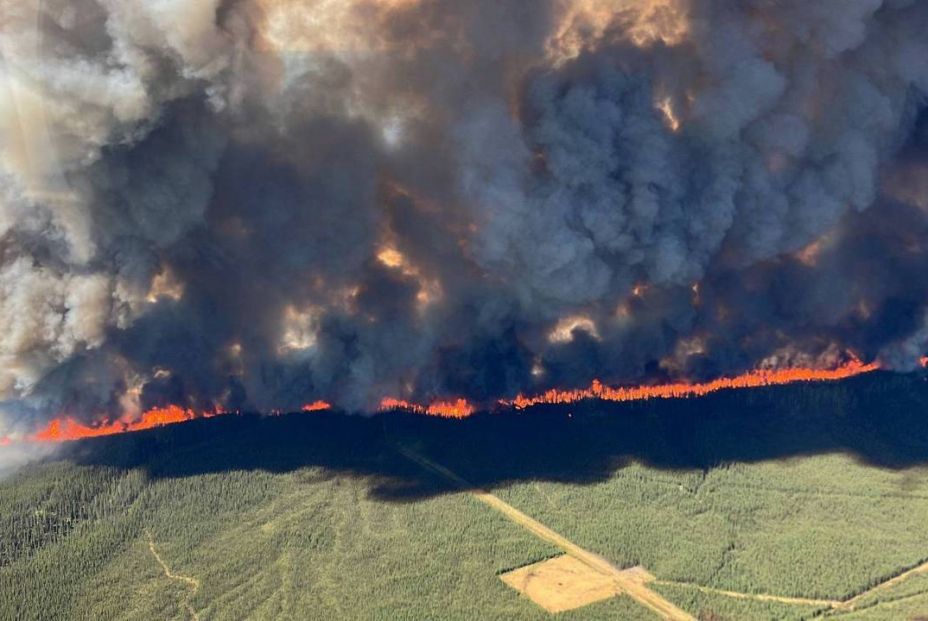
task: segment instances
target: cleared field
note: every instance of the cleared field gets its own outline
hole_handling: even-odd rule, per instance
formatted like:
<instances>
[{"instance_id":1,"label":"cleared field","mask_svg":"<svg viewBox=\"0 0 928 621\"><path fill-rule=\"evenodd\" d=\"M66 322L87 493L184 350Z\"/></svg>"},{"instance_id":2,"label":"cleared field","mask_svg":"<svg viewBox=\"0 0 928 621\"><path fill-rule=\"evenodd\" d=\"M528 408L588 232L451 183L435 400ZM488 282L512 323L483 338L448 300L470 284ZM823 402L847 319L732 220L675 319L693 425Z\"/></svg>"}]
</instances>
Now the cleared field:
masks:
<instances>
[{"instance_id":1,"label":"cleared field","mask_svg":"<svg viewBox=\"0 0 928 621\"><path fill-rule=\"evenodd\" d=\"M689 615L644 585L655 582L655 576L639 565L621 571L601 556L584 549L493 495L477 489L473 494L478 500L499 511L543 540L548 541L565 551L566 555L520 568L502 575L503 581L524 594L550 612L560 612L581 607L623 592L639 603L666 619L692 619ZM832 614L880 605L891 606L902 600L916 599L913 594L897 595L881 601L880 595L912 584L913 579L928 573L928 561L909 568L901 569L894 575L844 599L821 599L756 592L742 592L710 587L684 581L661 580L655 583L674 589L691 592L689 597L683 596L692 610L708 595L728 601L721 608L731 608L731 600L750 602L746 608L758 608L757 604L783 608L777 615ZM415 463L435 472L461 487L468 487L467 481L448 469L401 446L398 451ZM824 493L829 496L853 496L853 493L825 489ZM534 488L551 505L555 504L551 497L535 483ZM693 590L703 597L692 598ZM716 614L710 610L706 613L710 616Z\"/></svg>"},{"instance_id":2,"label":"cleared field","mask_svg":"<svg viewBox=\"0 0 928 621\"><path fill-rule=\"evenodd\" d=\"M582 607L617 595L622 592L613 579L596 571L570 555L564 555L536 563L500 575L503 582L524 595L549 612L555 613Z\"/></svg>"},{"instance_id":3,"label":"cleared field","mask_svg":"<svg viewBox=\"0 0 928 621\"><path fill-rule=\"evenodd\" d=\"M466 493L440 494L406 501L383 499L375 489L403 489L403 473L440 492L441 488L421 477L422 469L390 453L363 453L363 460L390 460L391 476L339 474L322 467L305 467L284 473L253 469L175 477L153 476L154 470L104 468L63 462L32 467L0 483L4 552L0 566L0 619L473 619L544 619L549 614L505 585L497 575L554 555L560 552ZM623 596L563 614L564 619L656 619L645 609ZM164 455L168 468L184 451ZM226 447L199 447L204 449L225 453ZM28 536L34 530L43 534L41 540Z\"/></svg>"},{"instance_id":4,"label":"cleared field","mask_svg":"<svg viewBox=\"0 0 928 621\"><path fill-rule=\"evenodd\" d=\"M624 570L620 569L598 554L582 548L528 515L522 512L495 496L482 490L475 490L471 492L476 499L495 510L540 539L557 547L590 570L586 575L594 584L600 584L604 578L612 582L615 588L622 592L668 621L690 621L693 617L644 586L653 577L640 567ZM442 476L458 487L469 488L469 483L454 472L404 447L397 447L400 453L413 462ZM567 591L582 591L581 581L575 577L572 581L572 588ZM556 584L556 580L547 581L549 589Z\"/></svg>"},{"instance_id":5,"label":"cleared field","mask_svg":"<svg viewBox=\"0 0 928 621\"><path fill-rule=\"evenodd\" d=\"M631 465L606 482L582 487L551 483L528 483L497 490L497 494L585 547L598 551L621 566L641 563L661 579L686 582L722 590L821 600L846 600L918 564L928 552L928 501L924 496L926 476L922 469L891 472L863 466L840 456L823 456L781 464L779 469L763 465L727 465L704 472L665 473ZM806 471L818 479L831 473L830 482L816 491L814 482L803 482Z\"/></svg>"}]
</instances>

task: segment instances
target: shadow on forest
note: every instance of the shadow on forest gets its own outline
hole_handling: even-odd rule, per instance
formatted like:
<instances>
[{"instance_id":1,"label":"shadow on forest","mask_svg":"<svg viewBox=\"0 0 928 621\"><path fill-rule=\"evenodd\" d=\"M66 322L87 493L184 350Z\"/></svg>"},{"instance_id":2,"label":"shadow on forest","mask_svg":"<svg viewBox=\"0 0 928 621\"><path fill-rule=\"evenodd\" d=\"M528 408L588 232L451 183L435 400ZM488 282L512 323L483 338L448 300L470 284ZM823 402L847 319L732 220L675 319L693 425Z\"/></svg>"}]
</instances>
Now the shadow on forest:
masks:
<instances>
[{"instance_id":1,"label":"shadow on forest","mask_svg":"<svg viewBox=\"0 0 928 621\"><path fill-rule=\"evenodd\" d=\"M928 462L928 382L924 376L876 373L837 383L800 385L723 392L697 399L651 401L620 404L590 402L568 406L539 406L527 411L481 414L462 420L448 420L395 412L368 417L323 413L296 414L278 417L230 416L196 421L149 431L77 442L65 448L66 457L84 464L145 468L151 477L181 477L204 473L252 469L285 472L308 466L322 466L336 475L369 476L373 495L386 500L409 500L452 491L455 487L399 455L396 446L409 447L456 472L476 487L488 488L522 479L585 483L599 482L633 460L666 469L704 469L726 462L753 462L832 452L847 452L866 462L889 468L901 468Z\"/></svg>"}]
</instances>

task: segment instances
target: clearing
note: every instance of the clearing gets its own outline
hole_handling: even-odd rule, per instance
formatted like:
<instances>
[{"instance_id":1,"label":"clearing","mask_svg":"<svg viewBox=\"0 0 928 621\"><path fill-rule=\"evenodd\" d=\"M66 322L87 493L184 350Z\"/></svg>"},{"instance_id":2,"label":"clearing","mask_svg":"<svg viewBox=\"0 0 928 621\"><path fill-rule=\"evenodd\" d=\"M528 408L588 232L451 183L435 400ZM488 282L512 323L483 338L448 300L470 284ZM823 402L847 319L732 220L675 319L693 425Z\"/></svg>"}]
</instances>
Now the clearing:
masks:
<instances>
[{"instance_id":1,"label":"clearing","mask_svg":"<svg viewBox=\"0 0 928 621\"><path fill-rule=\"evenodd\" d=\"M470 492L476 499L495 509L512 521L522 526L540 538L556 546L588 568L588 572L584 575L591 578L594 574L598 577L592 579L593 585L601 585L604 580L613 582L615 594L624 593L636 601L669 621L696 621L694 617L653 591L647 588L642 576L651 576L641 569L621 570L604 558L575 544L526 514L486 491L478 490ZM463 488L472 488L465 480L446 468L404 447L397 447L400 453L416 463L443 476ZM571 592L581 591L574 582L565 589L564 598L571 599ZM586 603L597 601L604 598L595 598ZM556 586L556 582L549 582L549 587Z\"/></svg>"},{"instance_id":2,"label":"clearing","mask_svg":"<svg viewBox=\"0 0 928 621\"><path fill-rule=\"evenodd\" d=\"M572 556L567 554L519 568L501 575L503 582L522 593L547 611L555 613L577 608L618 595L622 591L613 577L600 573Z\"/></svg>"}]
</instances>

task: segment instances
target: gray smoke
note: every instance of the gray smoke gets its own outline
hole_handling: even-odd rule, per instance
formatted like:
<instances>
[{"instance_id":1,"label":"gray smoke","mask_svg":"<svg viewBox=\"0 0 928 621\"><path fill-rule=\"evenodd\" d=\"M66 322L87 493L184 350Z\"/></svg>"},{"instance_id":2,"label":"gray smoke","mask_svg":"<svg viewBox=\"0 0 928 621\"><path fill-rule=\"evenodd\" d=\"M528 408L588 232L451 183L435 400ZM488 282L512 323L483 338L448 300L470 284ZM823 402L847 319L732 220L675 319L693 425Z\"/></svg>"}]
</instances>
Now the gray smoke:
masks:
<instances>
[{"instance_id":1,"label":"gray smoke","mask_svg":"<svg viewBox=\"0 0 928 621\"><path fill-rule=\"evenodd\" d=\"M320 398L350 410L371 409L385 396L420 400L464 396L481 402L547 388L663 376L701 378L762 365L831 364L850 353L909 370L928 349L928 8L915 0L727 0L195 0L0 0L0 388L0 436L30 432L47 416L113 417L172 402L196 408L292 408Z\"/></svg>"}]
</instances>

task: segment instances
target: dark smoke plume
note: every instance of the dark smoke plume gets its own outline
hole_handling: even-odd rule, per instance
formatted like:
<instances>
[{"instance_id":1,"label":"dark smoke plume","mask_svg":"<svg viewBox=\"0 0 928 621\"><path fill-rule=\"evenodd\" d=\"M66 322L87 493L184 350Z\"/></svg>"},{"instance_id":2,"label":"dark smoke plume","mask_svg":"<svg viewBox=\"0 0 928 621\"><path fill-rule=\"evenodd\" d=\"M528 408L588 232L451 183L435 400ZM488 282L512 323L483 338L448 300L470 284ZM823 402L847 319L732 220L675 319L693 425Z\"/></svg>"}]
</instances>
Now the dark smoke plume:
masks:
<instances>
[{"instance_id":1,"label":"dark smoke plume","mask_svg":"<svg viewBox=\"0 0 928 621\"><path fill-rule=\"evenodd\" d=\"M195 408L293 408L318 398L350 410L373 409L383 396L420 400L461 396L482 402L546 388L631 381L646 377L703 378L759 366L831 364L849 352L899 370L914 368L928 344L928 3L909 0L0 0L0 435L29 432L48 416L111 417L173 402Z\"/></svg>"}]
</instances>

